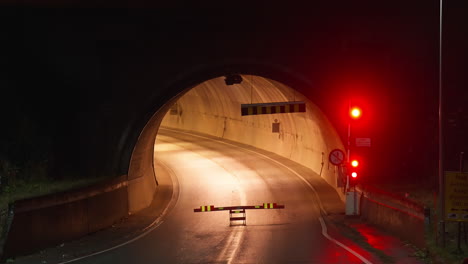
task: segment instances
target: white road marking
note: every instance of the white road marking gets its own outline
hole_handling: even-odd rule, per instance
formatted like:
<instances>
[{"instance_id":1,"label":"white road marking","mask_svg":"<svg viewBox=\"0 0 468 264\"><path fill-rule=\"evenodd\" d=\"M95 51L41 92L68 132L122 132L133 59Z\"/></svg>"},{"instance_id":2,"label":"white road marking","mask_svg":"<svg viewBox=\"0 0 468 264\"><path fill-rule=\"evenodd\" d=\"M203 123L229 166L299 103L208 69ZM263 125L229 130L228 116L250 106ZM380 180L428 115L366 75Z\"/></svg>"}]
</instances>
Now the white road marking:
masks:
<instances>
[{"instance_id":1,"label":"white road marking","mask_svg":"<svg viewBox=\"0 0 468 264\"><path fill-rule=\"evenodd\" d=\"M353 250L342 243L334 239L330 236L329 236L327 232L327 228L325 223L322 217L320 217L318 218L322 227L322 235L328 239L329 240L346 250L357 257L366 264L372 264L372 262L371 262L358 253Z\"/></svg>"},{"instance_id":2,"label":"white road marking","mask_svg":"<svg viewBox=\"0 0 468 264\"><path fill-rule=\"evenodd\" d=\"M145 232L130 240L123 243L107 249L100 251L84 256L70 260L58 263L59 264L63 264L70 263L87 258L97 255L116 249L133 242L148 234L150 232L160 226L163 222L164 221L158 221L156 225L149 229ZM159 216L157 220L161 219L160 218Z\"/></svg>"},{"instance_id":3,"label":"white road marking","mask_svg":"<svg viewBox=\"0 0 468 264\"><path fill-rule=\"evenodd\" d=\"M230 232L226 236L226 238L222 249L217 256L216 262L229 264L233 262L241 243L244 234L244 230L243 226L234 226L230 228ZM235 184L232 186L236 186L236 191L235 193L239 195L240 204L247 204L247 198L246 194L244 190L241 186L239 179L233 172L228 170L219 160L210 159L211 163L212 162L224 170L229 175L233 178L238 181L239 184ZM170 144L175 146L180 144L172 143L160 138L159 140L166 143L163 144ZM193 143L188 142L183 144L181 148L185 150L187 145L193 145ZM197 155L201 155L195 151L190 151ZM175 172L173 175L177 175ZM206 157L203 158L207 159Z\"/></svg>"},{"instance_id":4,"label":"white road marking","mask_svg":"<svg viewBox=\"0 0 468 264\"><path fill-rule=\"evenodd\" d=\"M170 206L167 206L161 215L151 224L143 230L147 230L145 232L130 240L116 246L81 257L58 263L59 264L65 264L74 262L110 251L131 243L145 236L163 223L162 219L165 215ZM247 151L257 154L278 164L289 170L309 186L314 193L319 203L320 209L321 211L326 212L324 209L318 194L313 186L305 179L295 171L287 166L267 156L252 150L248 149L219 140L206 137L183 132L175 130L172 130L173 131L189 135L212 140L217 141L223 144L241 148ZM226 255L230 255L227 258L228 263L232 263L239 247L240 242L242 239L243 231L239 232L233 231L231 233L226 246L223 250L223 254L220 255L224 260ZM321 217L319 217L322 229L322 235L331 241L354 255L366 264L373 264L361 255L335 239L328 235L326 225ZM240 199L245 201L245 192ZM166 130L171 130L167 128L160 128ZM163 165L167 167L164 163Z\"/></svg>"},{"instance_id":5,"label":"white road marking","mask_svg":"<svg viewBox=\"0 0 468 264\"><path fill-rule=\"evenodd\" d=\"M223 262L227 261L227 263L232 263L237 252L244 233L243 227L239 226L235 226L237 227L232 227L233 229L230 233L229 237L222 251L219 255L217 261L218 262Z\"/></svg>"},{"instance_id":6,"label":"white road marking","mask_svg":"<svg viewBox=\"0 0 468 264\"><path fill-rule=\"evenodd\" d=\"M157 228L163 223L162 218L167 214L168 210L172 207L172 203L173 203L179 199L174 196L178 195L178 191L173 191L173 195L168 205L163 211L160 216L156 218L153 222L142 230L144 232L137 236L125 242L104 250L100 251L87 255L73 259L62 262L56 263L59 264L65 264L74 262L104 253L121 247L125 245L129 244L145 236L149 233ZM174 186L177 186L175 179L174 180L173 175L171 175L172 181ZM171 171L169 167L163 163L162 162L160 163Z\"/></svg>"},{"instance_id":7,"label":"white road marking","mask_svg":"<svg viewBox=\"0 0 468 264\"><path fill-rule=\"evenodd\" d=\"M199 135L192 134L184 132L178 130L174 130L167 128L162 128L160 129L173 131L175 132L189 135L207 139L217 141L223 144L227 145L241 148L245 150L259 155L287 169L302 180L314 193L319 204L320 210L325 213L326 213L319 196L315 189L308 181L295 171L289 167L265 155L249 149L219 140ZM325 223L322 217L318 217L321 224L322 230L322 235L329 240L334 243L346 250L367 264L373 264L371 262L355 251L351 249L342 243L331 237L327 232L327 228Z\"/></svg>"}]
</instances>

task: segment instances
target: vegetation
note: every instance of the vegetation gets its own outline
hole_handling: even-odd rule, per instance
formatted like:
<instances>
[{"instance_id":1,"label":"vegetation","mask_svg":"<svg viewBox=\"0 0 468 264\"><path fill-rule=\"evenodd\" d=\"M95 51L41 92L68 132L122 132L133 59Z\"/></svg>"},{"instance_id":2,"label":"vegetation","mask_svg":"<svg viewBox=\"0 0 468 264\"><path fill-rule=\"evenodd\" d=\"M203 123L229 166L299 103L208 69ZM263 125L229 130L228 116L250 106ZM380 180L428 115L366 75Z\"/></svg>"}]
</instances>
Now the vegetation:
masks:
<instances>
[{"instance_id":1,"label":"vegetation","mask_svg":"<svg viewBox=\"0 0 468 264\"><path fill-rule=\"evenodd\" d=\"M1 255L1 249L3 242L6 238L6 233L8 210L8 205L18 200L50 194L86 186L103 180L106 177L94 178L87 178L65 177L60 180L48 178L46 173L42 164L21 169L17 166L13 166L4 160L0 163L2 166L0 172L3 179L0 188L0 257Z\"/></svg>"},{"instance_id":2,"label":"vegetation","mask_svg":"<svg viewBox=\"0 0 468 264\"><path fill-rule=\"evenodd\" d=\"M380 185L377 187L413 201L430 209L430 222L426 227L426 241L427 247L423 249L415 248L415 256L429 264L461 264L465 258L468 258L468 223L460 223L460 247L458 247L459 222L446 222L446 226L445 247L443 247L440 238L441 236L439 222L440 218L437 214L437 205L438 201L437 192L432 184L418 183L420 184L404 184L394 185L390 184Z\"/></svg>"}]
</instances>

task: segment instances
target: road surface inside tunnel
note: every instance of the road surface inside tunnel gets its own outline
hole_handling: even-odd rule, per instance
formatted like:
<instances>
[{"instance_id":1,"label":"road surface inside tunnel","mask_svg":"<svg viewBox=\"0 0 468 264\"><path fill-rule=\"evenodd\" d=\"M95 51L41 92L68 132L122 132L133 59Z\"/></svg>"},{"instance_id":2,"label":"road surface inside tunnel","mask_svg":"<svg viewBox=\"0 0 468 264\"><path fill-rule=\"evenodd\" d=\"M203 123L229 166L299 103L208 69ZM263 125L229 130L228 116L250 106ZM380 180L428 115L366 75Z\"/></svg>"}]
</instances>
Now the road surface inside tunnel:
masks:
<instances>
[{"instance_id":1,"label":"road surface inside tunnel","mask_svg":"<svg viewBox=\"0 0 468 264\"><path fill-rule=\"evenodd\" d=\"M320 222L320 212L318 199L309 186L287 167L262 154L237 146L210 138L167 129L160 129L157 139L155 150L156 158L170 169L179 182L179 197L173 209L159 226L144 237L116 249L75 261L72 263L249 263L371 263L362 260L362 256L350 253L331 238L327 239L323 234L323 226ZM225 206L256 205L271 203L285 204L285 209L246 210L246 226L230 226L229 211L207 212L196 213L192 210L203 205Z\"/></svg>"}]
</instances>

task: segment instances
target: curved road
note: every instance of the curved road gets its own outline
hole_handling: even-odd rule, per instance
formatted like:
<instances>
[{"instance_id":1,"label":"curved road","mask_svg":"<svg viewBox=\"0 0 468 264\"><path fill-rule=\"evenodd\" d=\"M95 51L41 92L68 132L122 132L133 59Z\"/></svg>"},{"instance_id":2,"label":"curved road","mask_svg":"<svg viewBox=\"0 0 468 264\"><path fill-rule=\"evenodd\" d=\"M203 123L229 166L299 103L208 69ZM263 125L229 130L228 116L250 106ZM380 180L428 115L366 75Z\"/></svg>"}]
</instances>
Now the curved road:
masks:
<instances>
[{"instance_id":1,"label":"curved road","mask_svg":"<svg viewBox=\"0 0 468 264\"><path fill-rule=\"evenodd\" d=\"M145 236L122 247L80 260L72 263L142 263L314 263L369 263L359 255L352 254L330 238L323 235L324 227L320 222L320 205L313 190L291 169L260 153L228 143L201 136L161 129L157 137L156 154L159 161L169 168L178 181L179 195L174 207L165 217L159 226ZM248 205L257 205L272 202L285 205L286 209L266 210L247 210L247 226L230 226L228 211L195 213L193 209L205 205L225 206Z\"/></svg>"}]
</instances>

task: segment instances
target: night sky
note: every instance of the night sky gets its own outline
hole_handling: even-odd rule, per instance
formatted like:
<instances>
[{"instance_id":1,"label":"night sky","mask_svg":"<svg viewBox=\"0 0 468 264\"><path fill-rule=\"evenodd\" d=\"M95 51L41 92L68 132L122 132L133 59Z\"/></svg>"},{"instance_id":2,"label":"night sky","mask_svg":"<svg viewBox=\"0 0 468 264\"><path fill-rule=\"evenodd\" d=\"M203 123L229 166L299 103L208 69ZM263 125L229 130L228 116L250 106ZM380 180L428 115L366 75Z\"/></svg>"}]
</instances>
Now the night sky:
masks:
<instances>
[{"instance_id":1,"label":"night sky","mask_svg":"<svg viewBox=\"0 0 468 264\"><path fill-rule=\"evenodd\" d=\"M378 179L410 179L414 181L435 180L437 176L438 146L439 1L429 0L411 1L323 1L297 5L284 2L262 2L253 3L232 2L213 6L208 2L182 2L157 4L171 12L155 12L163 17L174 15L180 21L195 19L198 23L187 23L186 30L200 30L201 25L213 31L222 31L223 22L227 28L265 28L274 23L280 37L282 31L294 32L291 39L277 39L282 43L299 42L303 39L317 38L315 47L328 51L321 57L308 59L321 62L311 68L311 76L320 75L319 86L334 94L333 100L324 104L324 110L336 125L343 139L346 132L345 114L348 99L362 106L365 114L359 124L353 124L353 132L357 137L372 137L372 148L358 150L366 159L366 169ZM21 151L12 151L12 143L19 133L28 133L28 127L38 127L22 118L25 112L33 112L34 118L47 115L54 111L34 99L44 95L45 90L38 89L36 80L45 81L47 70L30 63L35 58L46 58L47 54L42 52L48 49L60 52L62 43L68 43L66 38L55 43L47 43L43 31L51 35L58 33L45 30L43 25L54 23L52 19L28 16L14 6L3 10L1 46L4 59L1 64L1 80L3 97L2 112L4 124L11 124L2 133L3 142L0 154L22 156ZM446 170L458 170L459 151L464 151L468 160L468 40L468 6L464 1L445 1L443 18L443 77L444 127ZM136 34L154 34L154 28L163 28L177 35L182 26L165 23L163 19L149 19L148 10L144 11L137 8L148 7L143 2L133 1L129 4L99 1L91 3L70 3L70 6L92 8L96 5L103 7L132 7L129 11L121 9L117 13L126 17L120 21L114 17L107 23L119 23L123 26L122 33L102 31L104 35L120 34L128 41ZM46 149L48 144L55 145L40 137L57 126L56 119L41 123L41 128L22 136L30 141L18 145ZM85 53L78 55L92 62L106 59L112 61L113 52L100 47L92 48L95 54ZM303 32L289 26L290 21L300 21L302 16L306 22L311 16L316 23L311 32ZM62 5L55 2L25 1L24 7L32 8ZM104 69L88 67L87 74L98 76L105 73ZM24 32L23 24L33 24L38 21L37 31ZM79 66L67 65L65 59L61 63L73 72L81 70ZM15 85L30 88L28 93L23 94L16 91ZM79 86L65 75L61 84ZM306 46L300 53L294 55L303 58L309 56ZM136 32L126 24L143 23ZM87 44L85 40L75 44L78 51ZM274 21L257 19L273 15L278 18ZM187 36L195 43L197 35L195 31ZM93 23L81 18L85 29ZM74 101L64 102L63 107L73 107ZM32 154L27 151L22 151L38 157L47 153ZM59 27L67 31L68 25L64 24ZM101 98L93 92L94 101ZM98 17L101 9L93 13ZM88 96L85 90L80 96ZM51 93L51 97L61 94ZM22 76L26 72L29 78ZM63 97L67 91L61 91Z\"/></svg>"},{"instance_id":2,"label":"night sky","mask_svg":"<svg viewBox=\"0 0 468 264\"><path fill-rule=\"evenodd\" d=\"M409 4L397 1L379 1L361 8L355 9L351 8L343 14L347 22L339 39L343 40L345 48L352 49L353 55L347 61L341 72L340 78L330 77L329 81L340 87L346 87L341 100L341 105L347 107L348 98L364 109L363 119L352 124L356 137L372 137L373 147L369 149L362 148L355 150L364 157L369 174L379 181L386 179L390 182L436 182L438 165L439 51L439 1L413 1ZM459 153L468 150L468 18L468 5L459 1L445 1L443 17L442 81L444 117L445 170L459 170ZM346 122L339 114L331 118L344 125L339 129L343 139L346 132ZM340 113L347 111L343 108Z\"/></svg>"}]
</instances>

